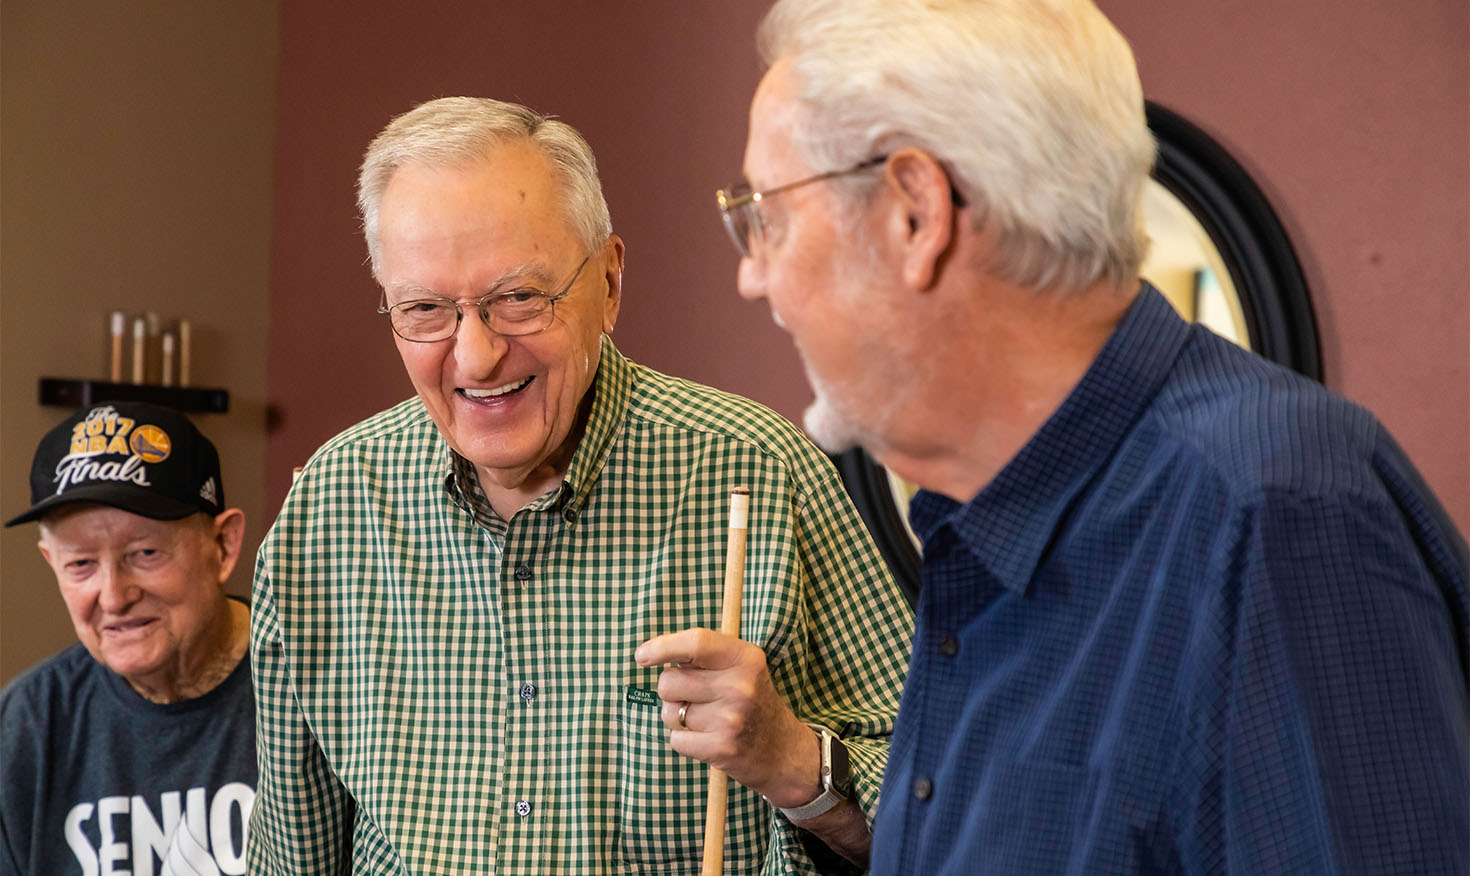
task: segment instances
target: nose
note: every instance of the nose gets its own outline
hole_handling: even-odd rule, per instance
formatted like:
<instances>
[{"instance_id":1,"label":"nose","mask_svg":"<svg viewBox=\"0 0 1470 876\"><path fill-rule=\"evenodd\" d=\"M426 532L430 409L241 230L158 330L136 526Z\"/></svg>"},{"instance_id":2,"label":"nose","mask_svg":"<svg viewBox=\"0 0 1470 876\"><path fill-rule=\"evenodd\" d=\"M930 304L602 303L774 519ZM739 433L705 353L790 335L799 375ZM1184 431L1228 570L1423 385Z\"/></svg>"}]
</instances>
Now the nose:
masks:
<instances>
[{"instance_id":1,"label":"nose","mask_svg":"<svg viewBox=\"0 0 1470 876\"><path fill-rule=\"evenodd\" d=\"M477 379L487 377L504 357L508 348L507 339L490 329L486 323L483 313L470 312L465 315L453 340L453 355L461 375L468 378Z\"/></svg>"},{"instance_id":2,"label":"nose","mask_svg":"<svg viewBox=\"0 0 1470 876\"><path fill-rule=\"evenodd\" d=\"M116 569L98 569L99 583L98 604L106 613L114 615L125 613L129 607L141 598L141 589L135 584L127 573Z\"/></svg>"},{"instance_id":3,"label":"nose","mask_svg":"<svg viewBox=\"0 0 1470 876\"><path fill-rule=\"evenodd\" d=\"M745 299L754 301L765 297L764 284L765 279L763 268L758 265L756 259L744 256L739 263L737 274L737 287L740 295Z\"/></svg>"}]
</instances>

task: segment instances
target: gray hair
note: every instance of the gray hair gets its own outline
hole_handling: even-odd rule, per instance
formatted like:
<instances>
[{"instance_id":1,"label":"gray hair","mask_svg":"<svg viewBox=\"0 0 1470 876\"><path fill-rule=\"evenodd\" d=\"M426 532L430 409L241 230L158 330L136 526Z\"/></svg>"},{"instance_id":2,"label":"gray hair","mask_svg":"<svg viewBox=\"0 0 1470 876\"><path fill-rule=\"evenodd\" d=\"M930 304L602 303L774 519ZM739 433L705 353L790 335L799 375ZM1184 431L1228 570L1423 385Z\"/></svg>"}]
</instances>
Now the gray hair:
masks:
<instances>
[{"instance_id":1,"label":"gray hair","mask_svg":"<svg viewBox=\"0 0 1470 876\"><path fill-rule=\"evenodd\" d=\"M996 236L997 256L987 267L1003 280L1038 289L1079 290L1101 279L1117 285L1134 278L1147 248L1139 200L1156 152L1144 115L1142 91L1132 54L1123 37L1089 0L779 0L761 24L757 42L767 66L788 58L801 96L793 145L815 170L838 168L906 146L918 146L938 158L975 212L977 229L987 224Z\"/></svg>"},{"instance_id":2,"label":"gray hair","mask_svg":"<svg viewBox=\"0 0 1470 876\"><path fill-rule=\"evenodd\" d=\"M575 128L520 105L486 98L448 97L428 101L393 119L368 147L361 168L358 186L358 202L374 275L378 276L380 266L379 205L393 173L406 163L435 167L463 167L482 159L494 146L524 138L539 147L552 164L561 184L567 220L588 253L594 251L611 233L611 221L590 146Z\"/></svg>"}]
</instances>

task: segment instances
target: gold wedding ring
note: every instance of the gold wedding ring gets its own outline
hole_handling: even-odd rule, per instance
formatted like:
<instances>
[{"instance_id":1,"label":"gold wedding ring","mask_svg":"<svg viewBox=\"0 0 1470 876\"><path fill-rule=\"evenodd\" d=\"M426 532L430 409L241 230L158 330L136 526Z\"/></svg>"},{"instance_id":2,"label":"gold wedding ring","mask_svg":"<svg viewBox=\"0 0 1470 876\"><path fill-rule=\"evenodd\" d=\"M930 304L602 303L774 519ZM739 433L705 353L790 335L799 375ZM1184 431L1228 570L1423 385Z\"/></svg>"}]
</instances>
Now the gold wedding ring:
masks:
<instances>
[{"instance_id":1,"label":"gold wedding ring","mask_svg":"<svg viewBox=\"0 0 1470 876\"><path fill-rule=\"evenodd\" d=\"M680 707L677 715L678 721L677 721L679 729L688 730L689 728L686 722L687 711L690 705L690 703L686 701Z\"/></svg>"}]
</instances>

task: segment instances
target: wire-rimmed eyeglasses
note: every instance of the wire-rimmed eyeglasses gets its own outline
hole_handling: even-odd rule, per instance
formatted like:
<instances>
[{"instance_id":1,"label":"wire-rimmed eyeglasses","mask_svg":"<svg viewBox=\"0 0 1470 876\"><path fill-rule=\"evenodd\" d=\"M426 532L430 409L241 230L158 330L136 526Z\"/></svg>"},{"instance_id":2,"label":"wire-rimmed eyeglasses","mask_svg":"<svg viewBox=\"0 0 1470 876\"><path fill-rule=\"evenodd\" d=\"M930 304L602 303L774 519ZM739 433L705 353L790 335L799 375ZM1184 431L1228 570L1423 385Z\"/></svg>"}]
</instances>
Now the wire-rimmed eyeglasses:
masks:
<instances>
[{"instance_id":1,"label":"wire-rimmed eyeglasses","mask_svg":"<svg viewBox=\"0 0 1470 876\"><path fill-rule=\"evenodd\" d=\"M716 200L725 226L737 250L743 258L752 258L752 242L763 235L763 228L757 206L762 200L807 184L859 172L882 165L887 159L888 155L878 155L860 162L848 168L824 172L775 187L761 192L753 191L748 183L743 182L716 191Z\"/></svg>"},{"instance_id":2,"label":"wire-rimmed eyeglasses","mask_svg":"<svg viewBox=\"0 0 1470 876\"><path fill-rule=\"evenodd\" d=\"M437 297L410 300L387 306L385 290L377 312L389 316L393 331L404 340L421 343L430 343L445 340L455 335L464 315L464 308L473 307L491 330L503 336L518 336L538 333L547 329L553 322L556 302L567 296L589 259L589 255L582 260L569 281L557 293L549 294L531 287L492 292L472 302L462 303L447 298Z\"/></svg>"}]
</instances>

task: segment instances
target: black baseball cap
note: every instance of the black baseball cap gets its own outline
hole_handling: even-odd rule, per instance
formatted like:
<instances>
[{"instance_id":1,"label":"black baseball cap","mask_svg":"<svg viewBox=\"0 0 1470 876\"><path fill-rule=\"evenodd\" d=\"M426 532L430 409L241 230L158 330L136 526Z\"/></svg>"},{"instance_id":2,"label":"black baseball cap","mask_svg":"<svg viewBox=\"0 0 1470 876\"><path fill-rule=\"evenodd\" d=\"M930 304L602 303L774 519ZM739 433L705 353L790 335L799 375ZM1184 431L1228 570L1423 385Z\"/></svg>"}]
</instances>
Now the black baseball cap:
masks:
<instances>
[{"instance_id":1,"label":"black baseball cap","mask_svg":"<svg viewBox=\"0 0 1470 876\"><path fill-rule=\"evenodd\" d=\"M214 445L180 412L152 403L115 401L95 404L76 413L46 434L38 446L31 469L31 508L3 524L7 527L38 519L63 504L85 502L106 505L158 520L177 520L199 512L217 515L225 509L218 454Z\"/></svg>"}]
</instances>

